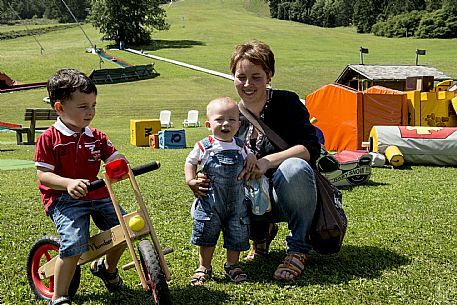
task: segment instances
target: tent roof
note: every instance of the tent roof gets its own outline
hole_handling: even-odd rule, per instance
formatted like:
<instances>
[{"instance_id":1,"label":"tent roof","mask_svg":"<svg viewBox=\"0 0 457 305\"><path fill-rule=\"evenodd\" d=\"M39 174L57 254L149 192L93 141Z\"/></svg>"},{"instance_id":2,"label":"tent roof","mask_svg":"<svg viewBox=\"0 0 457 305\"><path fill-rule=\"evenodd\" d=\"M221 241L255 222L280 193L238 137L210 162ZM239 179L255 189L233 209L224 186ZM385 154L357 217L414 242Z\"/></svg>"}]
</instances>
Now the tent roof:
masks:
<instances>
[{"instance_id":1,"label":"tent roof","mask_svg":"<svg viewBox=\"0 0 457 305\"><path fill-rule=\"evenodd\" d=\"M387 81L396 80L406 80L407 77L424 76L433 76L435 80L439 81L443 80L454 79L451 77L446 75L440 71L433 67L416 65L363 65L358 64L354 65L348 65L339 76L336 81L338 83L346 83L358 75L365 79L374 80L383 80Z\"/></svg>"}]
</instances>

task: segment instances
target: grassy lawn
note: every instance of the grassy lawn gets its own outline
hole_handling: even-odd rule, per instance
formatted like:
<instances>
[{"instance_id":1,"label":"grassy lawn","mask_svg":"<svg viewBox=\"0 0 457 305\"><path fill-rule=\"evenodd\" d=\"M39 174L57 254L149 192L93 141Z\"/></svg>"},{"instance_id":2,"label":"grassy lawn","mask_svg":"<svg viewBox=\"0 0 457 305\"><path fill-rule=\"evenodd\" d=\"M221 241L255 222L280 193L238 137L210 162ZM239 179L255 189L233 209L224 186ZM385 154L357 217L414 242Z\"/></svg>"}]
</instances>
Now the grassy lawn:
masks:
<instances>
[{"instance_id":1,"label":"grassy lawn","mask_svg":"<svg viewBox=\"0 0 457 305\"><path fill-rule=\"evenodd\" d=\"M158 118L160 110L170 109L175 128L180 128L188 110L197 109L203 114L207 101L222 94L237 98L231 81L155 60L155 67L161 75L157 78L135 82L98 86L99 92L96 117L92 125L105 131L120 151L125 154L134 166L158 159L162 165L159 170L138 177L138 182L151 214L161 244L175 250L165 258L173 274L169 287L175 304L457 304L457 201L455 197L457 167L410 166L404 169L375 168L368 185L343 189L343 202L349 221L349 227L342 251L338 255L324 256L311 252L311 264L297 281L285 285L272 280L272 273L285 252L286 225L281 223L279 236L272 244L271 259L257 263L242 263L249 276L249 281L241 285L229 284L223 277L224 250L221 245L217 248L214 261L214 280L203 287L190 287L189 278L197 264L198 250L189 243L191 228L190 207L193 195L184 182L183 166L185 158L194 142L209 133L205 128L186 128L187 150L152 150L147 147L136 147L129 144L129 119ZM360 46L369 48L370 53L363 58L366 64L414 64L416 49L427 49L427 55L420 58L420 63L432 65L450 76L457 77L456 56L457 40L390 39L356 34L353 28L324 29L268 18L262 1L228 0L185 0L166 7L171 29L166 32L154 33L154 44L140 47L149 53L226 73L231 52L235 44L254 38L270 43L277 58L277 71L273 83L274 87L294 90L303 97L327 83L334 81L347 64L358 63ZM0 304L46 304L35 298L28 285L25 270L26 259L31 244L42 235L56 233L53 224L44 214L40 200L33 167L15 170L0 170ZM0 41L0 69L14 79L24 82L44 81L60 67L75 67L87 73L99 68L99 58L84 51L90 45L78 27L37 36L45 51L42 56L33 36ZM82 269L82 279L74 304L150 304L147 293L143 292L134 270L120 272L129 289L122 295L109 295L100 280L93 278L86 264ZM48 94L44 88L0 95L0 121L23 123L23 112L26 107L48 107L41 99ZM0 133L0 160L14 159L33 160L34 146L17 146L14 133ZM128 183L115 184L116 195L126 210L134 210L134 201ZM151 59L120 51L111 51L117 57L134 64L152 63ZM97 47L110 45L90 26L85 24L84 29ZM105 61L101 68L113 68L118 66ZM130 261L127 252L122 258L122 265Z\"/></svg>"}]
</instances>

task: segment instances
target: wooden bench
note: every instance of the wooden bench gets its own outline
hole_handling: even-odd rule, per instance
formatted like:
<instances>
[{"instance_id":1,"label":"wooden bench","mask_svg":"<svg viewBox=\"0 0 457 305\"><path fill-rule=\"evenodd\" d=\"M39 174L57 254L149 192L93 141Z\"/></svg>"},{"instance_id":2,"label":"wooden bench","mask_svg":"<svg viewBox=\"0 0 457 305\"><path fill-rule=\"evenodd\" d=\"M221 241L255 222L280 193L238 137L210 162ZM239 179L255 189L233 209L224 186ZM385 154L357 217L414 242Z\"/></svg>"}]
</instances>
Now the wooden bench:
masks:
<instances>
[{"instance_id":1,"label":"wooden bench","mask_svg":"<svg viewBox=\"0 0 457 305\"><path fill-rule=\"evenodd\" d=\"M30 126L28 127L10 128L16 132L17 142L18 145L26 144L33 145L35 144L35 135L36 131L44 131L50 126L46 127L37 127L36 124L37 121L55 121L58 115L55 110L48 108L26 108L24 115L24 121L30 121ZM23 142L22 135L27 133L27 142Z\"/></svg>"}]
</instances>

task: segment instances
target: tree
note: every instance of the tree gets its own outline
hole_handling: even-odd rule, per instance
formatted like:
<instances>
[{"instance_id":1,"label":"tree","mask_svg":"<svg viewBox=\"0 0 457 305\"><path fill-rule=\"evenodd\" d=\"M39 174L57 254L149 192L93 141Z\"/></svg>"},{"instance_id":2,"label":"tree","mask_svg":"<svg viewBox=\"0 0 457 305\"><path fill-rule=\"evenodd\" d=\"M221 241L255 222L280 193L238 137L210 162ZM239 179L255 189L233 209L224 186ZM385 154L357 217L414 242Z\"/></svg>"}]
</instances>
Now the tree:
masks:
<instances>
[{"instance_id":1,"label":"tree","mask_svg":"<svg viewBox=\"0 0 457 305\"><path fill-rule=\"evenodd\" d=\"M384 13L385 16L390 17L388 16L393 16L404 13L414 11L412 10L420 11L425 9L426 5L425 0L388 0L385 6Z\"/></svg>"},{"instance_id":2,"label":"tree","mask_svg":"<svg viewBox=\"0 0 457 305\"><path fill-rule=\"evenodd\" d=\"M63 4L62 0L47 0L47 5L43 15L51 19L56 19L63 23L75 23L74 19L66 7L68 7L77 20L80 22L85 20L88 14L88 8L89 0L64 0L66 6Z\"/></svg>"},{"instance_id":3,"label":"tree","mask_svg":"<svg viewBox=\"0 0 457 305\"><path fill-rule=\"evenodd\" d=\"M354 5L353 10L354 8L353 22L357 29L357 33L370 33L372 27L377 21L378 17L382 12L383 8L385 5L385 1L381 0L355 0Z\"/></svg>"},{"instance_id":4,"label":"tree","mask_svg":"<svg viewBox=\"0 0 457 305\"><path fill-rule=\"evenodd\" d=\"M416 36L420 38L457 38L457 19L454 14L451 14L443 9L442 9L427 13L421 20L418 28Z\"/></svg>"},{"instance_id":5,"label":"tree","mask_svg":"<svg viewBox=\"0 0 457 305\"><path fill-rule=\"evenodd\" d=\"M372 33L378 36L395 37L405 37L414 36L421 21L422 15L425 11L413 11L389 17L386 21L378 21L372 28Z\"/></svg>"},{"instance_id":6,"label":"tree","mask_svg":"<svg viewBox=\"0 0 457 305\"><path fill-rule=\"evenodd\" d=\"M127 44L136 45L148 43L151 41L151 35L154 30L167 30L169 26L165 19L166 15L165 10L158 5L163 1L153 0L92 0L92 10L89 19L94 26L101 31L103 40L114 40L118 45L121 40Z\"/></svg>"},{"instance_id":7,"label":"tree","mask_svg":"<svg viewBox=\"0 0 457 305\"><path fill-rule=\"evenodd\" d=\"M314 24L318 26L329 27L343 26L347 26L351 23L352 17L352 6L349 0L317 0L314 4L311 11L311 16Z\"/></svg>"},{"instance_id":8,"label":"tree","mask_svg":"<svg viewBox=\"0 0 457 305\"><path fill-rule=\"evenodd\" d=\"M55 19L61 22L72 23L75 21L67 10L61 0L0 0L0 23L11 22L20 19L44 18L51 19ZM64 0L65 2L70 8L72 12L79 21L84 21L87 15L88 1L90 0Z\"/></svg>"},{"instance_id":9,"label":"tree","mask_svg":"<svg viewBox=\"0 0 457 305\"><path fill-rule=\"evenodd\" d=\"M440 9L442 6L442 1L438 0L425 0L426 10L430 12L433 11Z\"/></svg>"},{"instance_id":10,"label":"tree","mask_svg":"<svg viewBox=\"0 0 457 305\"><path fill-rule=\"evenodd\" d=\"M6 4L3 0L0 0L0 24L5 23L6 23L12 19L11 13L10 13L8 8Z\"/></svg>"},{"instance_id":11,"label":"tree","mask_svg":"<svg viewBox=\"0 0 457 305\"><path fill-rule=\"evenodd\" d=\"M351 0L335 0L333 6L334 10L336 13L336 26L347 26L351 25L352 21L353 11L353 5Z\"/></svg>"},{"instance_id":12,"label":"tree","mask_svg":"<svg viewBox=\"0 0 457 305\"><path fill-rule=\"evenodd\" d=\"M456 14L457 12L457 0L443 0L442 3L442 9L450 14Z\"/></svg>"},{"instance_id":13,"label":"tree","mask_svg":"<svg viewBox=\"0 0 457 305\"><path fill-rule=\"evenodd\" d=\"M290 18L289 14L290 10L291 2L283 2L279 4L278 3L277 17L278 19L283 20L289 20Z\"/></svg>"}]
</instances>

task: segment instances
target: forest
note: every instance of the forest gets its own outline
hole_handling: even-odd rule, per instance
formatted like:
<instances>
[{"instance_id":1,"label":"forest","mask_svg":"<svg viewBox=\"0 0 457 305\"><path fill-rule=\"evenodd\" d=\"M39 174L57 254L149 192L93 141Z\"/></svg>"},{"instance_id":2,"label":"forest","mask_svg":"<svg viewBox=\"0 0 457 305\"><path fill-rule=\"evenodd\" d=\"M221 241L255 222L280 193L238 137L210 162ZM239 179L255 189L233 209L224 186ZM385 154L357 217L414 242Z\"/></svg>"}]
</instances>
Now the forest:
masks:
<instances>
[{"instance_id":1,"label":"forest","mask_svg":"<svg viewBox=\"0 0 457 305\"><path fill-rule=\"evenodd\" d=\"M372 33L379 36L396 37L439 38L457 38L457 0L297 0L293 1L279 0L269 0L269 4L271 17L283 20L289 20L322 27L355 26L358 33Z\"/></svg>"},{"instance_id":2,"label":"forest","mask_svg":"<svg viewBox=\"0 0 457 305\"><path fill-rule=\"evenodd\" d=\"M13 24L22 19L49 19L56 20L61 23L69 23L74 22L73 17L68 12L66 6L68 6L77 20L81 22L85 20L91 11L92 4L98 1L92 0L0 0L0 24ZM114 0L110 0L111 3L122 5L126 2L136 2L134 1ZM158 3L166 3L166 0L157 0Z\"/></svg>"},{"instance_id":3,"label":"forest","mask_svg":"<svg viewBox=\"0 0 457 305\"><path fill-rule=\"evenodd\" d=\"M13 24L20 20L35 19L39 18L42 19L49 19L56 20L61 23L69 23L74 22L74 20L67 10L65 4L71 7L72 12L78 21L84 21L90 11L90 0L66 0L63 2L60 0L0 0L0 24Z\"/></svg>"}]
</instances>

